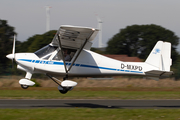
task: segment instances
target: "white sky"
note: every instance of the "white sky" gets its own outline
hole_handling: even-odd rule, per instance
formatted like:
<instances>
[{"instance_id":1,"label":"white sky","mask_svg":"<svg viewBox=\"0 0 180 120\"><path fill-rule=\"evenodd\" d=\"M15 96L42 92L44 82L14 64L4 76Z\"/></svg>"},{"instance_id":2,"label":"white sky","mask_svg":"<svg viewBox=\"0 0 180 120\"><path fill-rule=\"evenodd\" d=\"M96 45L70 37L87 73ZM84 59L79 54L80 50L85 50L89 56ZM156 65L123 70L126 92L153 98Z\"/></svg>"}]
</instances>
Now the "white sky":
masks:
<instances>
[{"instance_id":1,"label":"white sky","mask_svg":"<svg viewBox=\"0 0 180 120\"><path fill-rule=\"evenodd\" d=\"M50 10L51 15L50 30L56 30L62 25L71 25L93 27L97 28L97 20L95 14L96 12L100 16L103 21L103 43L105 47L107 42L114 35L121 29L134 24L140 24L138 25L147 24L155 24L160 25L165 28L175 32L176 35L180 37L180 13L179 15L180 7L180 0L0 0L0 19L8 20L8 24L16 28L15 30L18 34L17 39L21 41L25 41L30 37L36 34L42 34L46 32L46 12L44 6L48 5L52 7ZM93 47L98 47L98 40L97 42L98 37L97 36L93 44ZM180 46L178 46L178 51L180 51Z\"/></svg>"}]
</instances>

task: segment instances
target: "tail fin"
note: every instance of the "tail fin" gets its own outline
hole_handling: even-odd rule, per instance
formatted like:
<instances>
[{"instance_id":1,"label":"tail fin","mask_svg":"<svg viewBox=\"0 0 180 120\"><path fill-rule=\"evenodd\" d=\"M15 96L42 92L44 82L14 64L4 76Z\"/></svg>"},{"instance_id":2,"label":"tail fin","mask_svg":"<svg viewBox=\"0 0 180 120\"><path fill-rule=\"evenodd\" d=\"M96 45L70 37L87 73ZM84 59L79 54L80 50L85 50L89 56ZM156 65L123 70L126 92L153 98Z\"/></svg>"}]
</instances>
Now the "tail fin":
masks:
<instances>
[{"instance_id":1,"label":"tail fin","mask_svg":"<svg viewBox=\"0 0 180 120\"><path fill-rule=\"evenodd\" d=\"M147 77L157 80L160 78L167 77L168 77L174 73L171 70L170 72L170 67L172 63L171 54L171 43L168 42L158 41L148 57L145 62L146 63L151 65L157 68L157 70L153 70L147 71L144 73L148 76Z\"/></svg>"},{"instance_id":2,"label":"tail fin","mask_svg":"<svg viewBox=\"0 0 180 120\"><path fill-rule=\"evenodd\" d=\"M168 42L158 41L148 57L145 62L153 66L158 68L159 70L164 71L170 71L170 67L172 63L171 54L171 43Z\"/></svg>"}]
</instances>

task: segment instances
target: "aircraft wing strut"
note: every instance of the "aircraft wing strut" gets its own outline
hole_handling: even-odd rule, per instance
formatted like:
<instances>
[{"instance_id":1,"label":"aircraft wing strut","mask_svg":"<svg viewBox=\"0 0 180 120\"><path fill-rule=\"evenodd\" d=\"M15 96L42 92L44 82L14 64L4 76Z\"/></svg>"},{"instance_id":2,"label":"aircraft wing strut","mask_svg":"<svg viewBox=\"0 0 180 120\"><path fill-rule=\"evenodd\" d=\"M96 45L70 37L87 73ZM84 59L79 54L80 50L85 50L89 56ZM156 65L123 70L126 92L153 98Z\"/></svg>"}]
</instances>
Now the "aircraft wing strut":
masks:
<instances>
[{"instance_id":1,"label":"aircraft wing strut","mask_svg":"<svg viewBox=\"0 0 180 120\"><path fill-rule=\"evenodd\" d=\"M61 52L60 54L61 54L64 65L64 66L66 73L66 78L68 75L68 73L71 69L73 65L83 49L90 49L91 45L92 45L91 41L95 38L98 32L98 29L97 29L86 27L73 26L63 25L65 26L61 26L57 32L51 43L51 45L56 46L58 46ZM73 49L77 50L77 52L74 56L69 67L70 68L67 68L66 63L62 50L64 48L69 49Z\"/></svg>"},{"instance_id":2,"label":"aircraft wing strut","mask_svg":"<svg viewBox=\"0 0 180 120\"><path fill-rule=\"evenodd\" d=\"M59 42L58 40L59 44L59 47L61 54L64 65L65 70L66 72L66 76L68 73L68 72L65 61L62 50L61 49L62 47L60 39L60 36L58 34L58 38Z\"/></svg>"},{"instance_id":3,"label":"aircraft wing strut","mask_svg":"<svg viewBox=\"0 0 180 120\"><path fill-rule=\"evenodd\" d=\"M72 62L69 68L68 69L69 72L72 67L74 63L83 49L86 44L88 40L90 38L93 33L93 32L92 30L92 34L90 34L89 38L88 37L84 42L84 43L79 50L76 56L75 57L75 58Z\"/></svg>"}]
</instances>

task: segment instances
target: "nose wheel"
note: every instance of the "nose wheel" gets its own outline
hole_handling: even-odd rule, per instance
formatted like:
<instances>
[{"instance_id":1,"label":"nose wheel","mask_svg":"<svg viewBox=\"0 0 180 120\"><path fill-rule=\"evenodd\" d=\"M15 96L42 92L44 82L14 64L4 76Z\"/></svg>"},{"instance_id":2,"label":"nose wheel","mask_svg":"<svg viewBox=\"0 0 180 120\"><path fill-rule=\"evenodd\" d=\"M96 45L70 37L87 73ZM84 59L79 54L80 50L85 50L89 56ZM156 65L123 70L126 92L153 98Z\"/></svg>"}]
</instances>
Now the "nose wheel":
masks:
<instances>
[{"instance_id":1,"label":"nose wheel","mask_svg":"<svg viewBox=\"0 0 180 120\"><path fill-rule=\"evenodd\" d=\"M30 86L26 85L22 85L20 86L24 89L26 89Z\"/></svg>"}]
</instances>

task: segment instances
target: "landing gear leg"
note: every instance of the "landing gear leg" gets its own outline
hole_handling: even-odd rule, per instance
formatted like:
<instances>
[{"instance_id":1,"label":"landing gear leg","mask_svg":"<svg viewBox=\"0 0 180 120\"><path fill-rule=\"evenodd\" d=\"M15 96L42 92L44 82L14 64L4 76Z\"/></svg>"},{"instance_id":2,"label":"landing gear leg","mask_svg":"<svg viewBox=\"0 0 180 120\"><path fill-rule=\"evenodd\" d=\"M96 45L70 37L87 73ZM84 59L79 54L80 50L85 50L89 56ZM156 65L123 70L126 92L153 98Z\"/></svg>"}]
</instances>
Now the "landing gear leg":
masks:
<instances>
[{"instance_id":1,"label":"landing gear leg","mask_svg":"<svg viewBox=\"0 0 180 120\"><path fill-rule=\"evenodd\" d=\"M64 78L63 76L63 81L68 79L68 75L67 74Z\"/></svg>"},{"instance_id":2,"label":"landing gear leg","mask_svg":"<svg viewBox=\"0 0 180 120\"><path fill-rule=\"evenodd\" d=\"M63 94L65 94L71 89L64 87L62 87L61 84L60 84L56 81L62 82L56 78L51 76L48 74L46 74L48 77L52 79L55 83L59 85L58 88L59 92ZM67 78L65 77L64 77L63 80Z\"/></svg>"}]
</instances>

